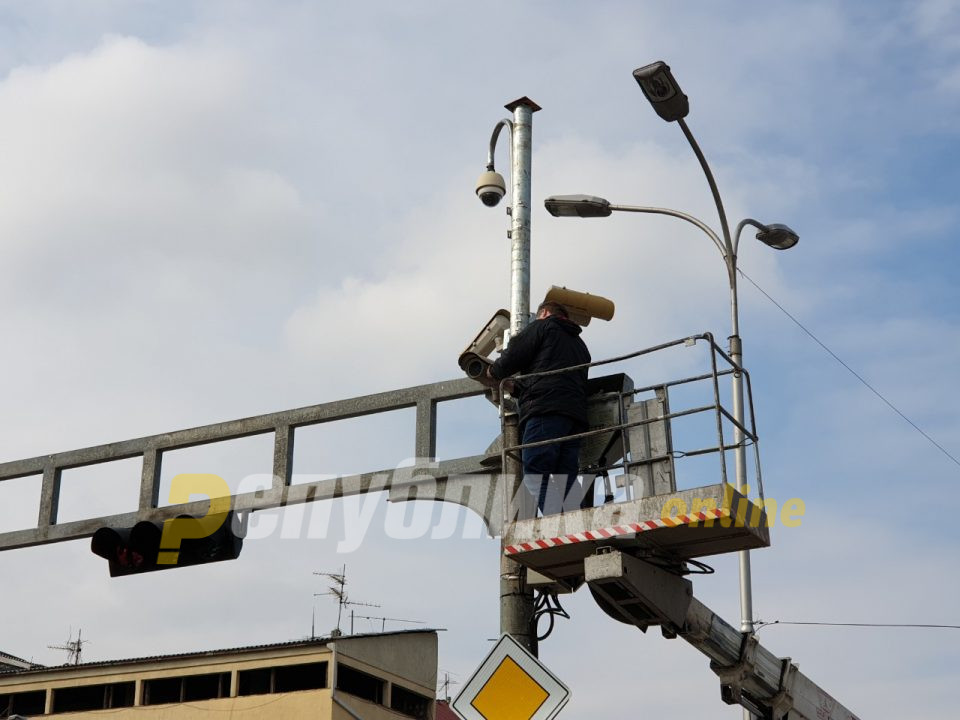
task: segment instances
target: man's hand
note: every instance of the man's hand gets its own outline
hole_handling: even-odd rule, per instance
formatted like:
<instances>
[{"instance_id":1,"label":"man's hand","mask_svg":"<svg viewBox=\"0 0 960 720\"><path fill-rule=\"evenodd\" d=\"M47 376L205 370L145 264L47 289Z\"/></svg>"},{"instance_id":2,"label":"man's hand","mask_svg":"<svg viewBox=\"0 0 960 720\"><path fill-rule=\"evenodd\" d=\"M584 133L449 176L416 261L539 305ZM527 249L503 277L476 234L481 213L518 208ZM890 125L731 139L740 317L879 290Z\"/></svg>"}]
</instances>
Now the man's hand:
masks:
<instances>
[{"instance_id":1,"label":"man's hand","mask_svg":"<svg viewBox=\"0 0 960 720\"><path fill-rule=\"evenodd\" d=\"M486 369L485 377L488 381L483 384L489 384L490 387L499 388L500 382L492 373L492 369L490 365ZM512 394L514 390L514 381L507 379L503 385L504 392Z\"/></svg>"}]
</instances>

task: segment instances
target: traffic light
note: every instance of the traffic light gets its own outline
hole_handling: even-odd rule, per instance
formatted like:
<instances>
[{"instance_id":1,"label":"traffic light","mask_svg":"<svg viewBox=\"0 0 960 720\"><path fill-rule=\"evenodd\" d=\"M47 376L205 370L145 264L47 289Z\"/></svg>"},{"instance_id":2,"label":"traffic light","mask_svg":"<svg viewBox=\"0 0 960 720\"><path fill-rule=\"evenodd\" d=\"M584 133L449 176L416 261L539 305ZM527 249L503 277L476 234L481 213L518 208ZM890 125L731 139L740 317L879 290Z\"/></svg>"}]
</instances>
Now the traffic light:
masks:
<instances>
[{"instance_id":1,"label":"traffic light","mask_svg":"<svg viewBox=\"0 0 960 720\"><path fill-rule=\"evenodd\" d=\"M111 577L115 577L185 566L236 559L241 552L243 539L235 530L235 514L231 511L199 517L184 515L162 522L141 521L131 528L99 528L91 538L91 549L93 553L108 560Z\"/></svg>"},{"instance_id":2,"label":"traffic light","mask_svg":"<svg viewBox=\"0 0 960 720\"><path fill-rule=\"evenodd\" d=\"M97 530L91 540L91 551L108 560L111 577L140 573L158 569L156 563L162 531L162 525L143 521L131 528L114 528L104 527Z\"/></svg>"}]
</instances>

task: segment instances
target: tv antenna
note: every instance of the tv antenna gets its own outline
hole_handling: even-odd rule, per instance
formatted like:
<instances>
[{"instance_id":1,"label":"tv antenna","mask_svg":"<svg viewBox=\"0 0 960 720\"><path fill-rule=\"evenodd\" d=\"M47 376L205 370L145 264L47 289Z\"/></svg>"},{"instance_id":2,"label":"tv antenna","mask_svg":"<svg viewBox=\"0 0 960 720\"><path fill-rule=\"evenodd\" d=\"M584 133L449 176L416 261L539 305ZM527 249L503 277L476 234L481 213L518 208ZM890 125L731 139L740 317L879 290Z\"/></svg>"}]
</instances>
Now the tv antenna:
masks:
<instances>
[{"instance_id":1,"label":"tv antenna","mask_svg":"<svg viewBox=\"0 0 960 720\"><path fill-rule=\"evenodd\" d=\"M438 690L442 695L444 700L449 704L450 700L450 690L452 685L459 684L459 682L451 679L449 671L444 671L444 678L439 684Z\"/></svg>"},{"instance_id":2,"label":"tv antenna","mask_svg":"<svg viewBox=\"0 0 960 720\"><path fill-rule=\"evenodd\" d=\"M69 639L72 635L72 629L68 632L68 640L62 645L56 645L46 646L50 649L68 651L68 664L80 665L82 646L88 642L81 639L82 635L82 629L78 629L77 640L73 640Z\"/></svg>"},{"instance_id":3,"label":"tv antenna","mask_svg":"<svg viewBox=\"0 0 960 720\"><path fill-rule=\"evenodd\" d=\"M347 583L346 576L346 567L345 563L339 573L327 572L315 572L312 574L328 578L332 583L329 587L328 591L324 593L314 593L314 597L328 595L332 595L336 597L338 602L338 613L336 629L331 633L335 636L343 635L340 628L342 617L342 611L345 606L357 606L380 607L379 604L368 603L350 600L346 588ZM311 631L311 636L315 638L315 622ZM351 622L351 633L353 632Z\"/></svg>"}]
</instances>

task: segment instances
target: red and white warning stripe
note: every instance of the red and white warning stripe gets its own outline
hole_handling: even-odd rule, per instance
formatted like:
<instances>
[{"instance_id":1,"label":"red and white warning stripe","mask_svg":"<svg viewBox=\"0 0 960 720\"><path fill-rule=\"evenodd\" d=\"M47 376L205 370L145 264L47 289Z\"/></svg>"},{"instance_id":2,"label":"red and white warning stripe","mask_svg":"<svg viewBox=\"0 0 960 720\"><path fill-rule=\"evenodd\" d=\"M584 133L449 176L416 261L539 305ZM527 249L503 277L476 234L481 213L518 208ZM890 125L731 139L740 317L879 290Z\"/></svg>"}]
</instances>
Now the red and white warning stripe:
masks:
<instances>
[{"instance_id":1,"label":"red and white warning stripe","mask_svg":"<svg viewBox=\"0 0 960 720\"><path fill-rule=\"evenodd\" d=\"M667 517L636 523L631 523L550 538L538 539L528 542L504 546L504 552L507 556L535 550L590 541L599 541L619 536L641 533L662 528L693 524L698 522L718 519L731 516L728 509L710 509L696 513Z\"/></svg>"}]
</instances>

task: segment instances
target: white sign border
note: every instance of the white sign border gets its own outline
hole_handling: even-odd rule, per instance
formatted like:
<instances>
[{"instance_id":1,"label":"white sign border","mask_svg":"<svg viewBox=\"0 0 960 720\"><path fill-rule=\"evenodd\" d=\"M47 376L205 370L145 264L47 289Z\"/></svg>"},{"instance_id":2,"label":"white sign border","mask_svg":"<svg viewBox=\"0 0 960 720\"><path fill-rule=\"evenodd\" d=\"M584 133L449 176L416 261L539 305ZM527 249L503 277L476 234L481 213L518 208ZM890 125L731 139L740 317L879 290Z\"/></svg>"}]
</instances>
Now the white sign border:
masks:
<instances>
[{"instance_id":1,"label":"white sign border","mask_svg":"<svg viewBox=\"0 0 960 720\"><path fill-rule=\"evenodd\" d=\"M506 657L510 657L548 693L548 700L531 716L530 720L552 720L568 702L571 694L569 688L555 676L536 658L509 634L504 633L450 705L451 709L463 720L488 720L471 704ZM549 700L558 694L563 695L555 704L548 705ZM464 707L457 707L462 702Z\"/></svg>"}]
</instances>

